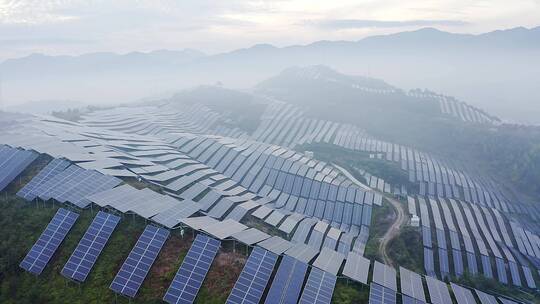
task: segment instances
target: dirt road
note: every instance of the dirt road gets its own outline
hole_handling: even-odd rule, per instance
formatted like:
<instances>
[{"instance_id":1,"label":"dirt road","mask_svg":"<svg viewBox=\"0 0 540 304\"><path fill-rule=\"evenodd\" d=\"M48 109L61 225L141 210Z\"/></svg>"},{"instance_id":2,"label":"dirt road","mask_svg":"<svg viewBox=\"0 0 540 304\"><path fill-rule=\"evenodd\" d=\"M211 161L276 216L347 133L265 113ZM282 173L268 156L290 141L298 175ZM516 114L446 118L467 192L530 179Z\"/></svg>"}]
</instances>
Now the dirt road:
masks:
<instances>
[{"instance_id":1,"label":"dirt road","mask_svg":"<svg viewBox=\"0 0 540 304\"><path fill-rule=\"evenodd\" d=\"M388 245L390 241L398 235L401 228L405 223L406 219L405 212L401 203L389 195L373 189L373 191L378 193L387 199L390 203L397 214L396 220L394 222L389 228L381 239L379 245L379 252L382 257L385 264L389 265L394 266L392 261L388 254ZM345 169L335 164L333 164L336 168L354 183L360 187L365 189L367 186L358 181L354 176Z\"/></svg>"},{"instance_id":2,"label":"dirt road","mask_svg":"<svg viewBox=\"0 0 540 304\"><path fill-rule=\"evenodd\" d=\"M401 228L405 223L406 219L405 212L404 212L402 204L398 201L388 196L384 196L391 204L396 211L397 212L397 216L395 221L389 228L382 238L379 244L379 251L382 257L385 264L392 266L394 266L392 259L388 256L388 245L390 241L398 235ZM383 195L382 193L379 194Z\"/></svg>"}]
</instances>

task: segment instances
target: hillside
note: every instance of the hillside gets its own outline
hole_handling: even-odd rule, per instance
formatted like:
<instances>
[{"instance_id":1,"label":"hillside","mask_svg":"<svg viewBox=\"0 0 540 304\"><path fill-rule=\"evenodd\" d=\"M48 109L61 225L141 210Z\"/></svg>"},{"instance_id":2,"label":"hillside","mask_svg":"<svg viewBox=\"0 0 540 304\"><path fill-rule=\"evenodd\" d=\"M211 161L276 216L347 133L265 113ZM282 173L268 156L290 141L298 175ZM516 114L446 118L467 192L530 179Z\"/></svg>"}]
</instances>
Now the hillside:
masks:
<instances>
[{"instance_id":1,"label":"hillside","mask_svg":"<svg viewBox=\"0 0 540 304\"><path fill-rule=\"evenodd\" d=\"M255 91L259 94L285 101L299 106L311 116L357 125L372 135L385 140L415 147L447 158L457 163L466 163L471 167L499 177L503 180L509 180L530 194L540 194L540 176L538 169L540 165L540 129L536 127L518 126L498 123L495 117L493 123L475 123L465 122L453 116L443 113L438 100L430 97L419 97L416 91L405 92L378 80L343 75L326 67L317 66L305 68L292 68L259 84Z\"/></svg>"}]
</instances>

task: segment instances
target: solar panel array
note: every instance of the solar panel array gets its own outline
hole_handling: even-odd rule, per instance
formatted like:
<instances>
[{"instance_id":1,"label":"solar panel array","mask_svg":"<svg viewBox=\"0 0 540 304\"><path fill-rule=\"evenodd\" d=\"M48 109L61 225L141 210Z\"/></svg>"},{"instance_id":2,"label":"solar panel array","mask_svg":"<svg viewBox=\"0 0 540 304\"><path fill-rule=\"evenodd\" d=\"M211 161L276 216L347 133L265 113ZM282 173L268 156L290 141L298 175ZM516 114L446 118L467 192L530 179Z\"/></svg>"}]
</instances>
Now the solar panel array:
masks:
<instances>
[{"instance_id":1,"label":"solar panel array","mask_svg":"<svg viewBox=\"0 0 540 304\"><path fill-rule=\"evenodd\" d=\"M372 282L370 285L369 302L369 304L395 304L396 302L396 292L393 290Z\"/></svg>"},{"instance_id":2,"label":"solar panel array","mask_svg":"<svg viewBox=\"0 0 540 304\"><path fill-rule=\"evenodd\" d=\"M84 282L112 233L120 220L120 217L115 215L99 211L85 233L67 262L61 272L63 276L80 282Z\"/></svg>"},{"instance_id":3,"label":"solar panel array","mask_svg":"<svg viewBox=\"0 0 540 304\"><path fill-rule=\"evenodd\" d=\"M175 276L163 299L166 303L193 303L220 246L220 241L202 234L198 234Z\"/></svg>"},{"instance_id":4,"label":"solar panel array","mask_svg":"<svg viewBox=\"0 0 540 304\"><path fill-rule=\"evenodd\" d=\"M36 195L32 192L36 187L60 173L70 165L68 161L61 159L54 159L46 165L35 177L21 189L17 192L17 196L18 196L28 201L30 201L36 198Z\"/></svg>"},{"instance_id":5,"label":"solar panel array","mask_svg":"<svg viewBox=\"0 0 540 304\"><path fill-rule=\"evenodd\" d=\"M40 275L43 270L77 219L79 215L66 209L60 208L57 212L44 231L20 264L23 269L36 275Z\"/></svg>"},{"instance_id":6,"label":"solar panel array","mask_svg":"<svg viewBox=\"0 0 540 304\"><path fill-rule=\"evenodd\" d=\"M0 147L0 191L6 187L29 165L37 158L38 154L32 151L28 151L16 149L4 145Z\"/></svg>"},{"instance_id":7,"label":"solar panel array","mask_svg":"<svg viewBox=\"0 0 540 304\"><path fill-rule=\"evenodd\" d=\"M66 184L69 180L74 179L85 170L75 165L70 165L64 170L58 174L47 180L46 180L41 184L34 188L30 193L44 200L47 200L54 197L56 194L61 189L63 184Z\"/></svg>"},{"instance_id":8,"label":"solar panel array","mask_svg":"<svg viewBox=\"0 0 540 304\"><path fill-rule=\"evenodd\" d=\"M308 267L306 263L297 260L285 254L280 264L265 301L265 304L276 304L297 303Z\"/></svg>"},{"instance_id":9,"label":"solar panel array","mask_svg":"<svg viewBox=\"0 0 540 304\"><path fill-rule=\"evenodd\" d=\"M142 284L148 272L168 237L170 232L168 230L150 225L147 225L137 242L118 272L110 286L111 289L117 293L130 297L134 297Z\"/></svg>"},{"instance_id":10,"label":"solar panel array","mask_svg":"<svg viewBox=\"0 0 540 304\"><path fill-rule=\"evenodd\" d=\"M304 304L327 304L331 303L331 301L337 279L336 276L321 270L317 268L312 268L310 273L306 284L301 297L299 303Z\"/></svg>"},{"instance_id":11,"label":"solar panel array","mask_svg":"<svg viewBox=\"0 0 540 304\"><path fill-rule=\"evenodd\" d=\"M260 301L269 279L272 273L275 264L277 260L277 255L260 247L256 246L252 251L245 265L228 298L226 303L232 304L249 303L256 304Z\"/></svg>"},{"instance_id":12,"label":"solar panel array","mask_svg":"<svg viewBox=\"0 0 540 304\"><path fill-rule=\"evenodd\" d=\"M350 227L369 226L371 218L371 205L374 201L379 201L381 197L358 187L347 180L334 169L321 162L309 159L303 155L293 151L254 141L236 141L229 138L221 138L206 136L195 137L187 134L177 135L173 143L180 151L204 163L232 179L246 189L269 197L275 200L276 207L334 222L345 230L354 229ZM223 216L229 208L233 208L235 204L221 200L211 212L217 217ZM273 212L267 220L271 225L276 225L283 218L283 214Z\"/></svg>"},{"instance_id":13,"label":"solar panel array","mask_svg":"<svg viewBox=\"0 0 540 304\"><path fill-rule=\"evenodd\" d=\"M42 176L35 176L36 181L30 190L24 194L29 198L39 197L44 200L54 199L62 203L69 202L81 208L87 207L92 202L85 197L93 194L113 188L121 183L120 179L91 170L86 170L76 165L72 165L66 168L64 163L59 163L57 167L51 168L50 171L46 171ZM52 173L50 177L47 173ZM61 170L62 166L65 169Z\"/></svg>"},{"instance_id":14,"label":"solar panel array","mask_svg":"<svg viewBox=\"0 0 540 304\"><path fill-rule=\"evenodd\" d=\"M442 161L434 158L428 154L403 146L370 138L361 130L357 126L323 121L308 123L311 119L305 118L302 110L297 107L286 104L268 107L260 126L251 136L259 141L270 142L290 146L298 144L317 142L328 143L348 149L373 153L380 153L385 160L398 163L402 169L408 171L410 182L419 182L421 195L425 195L452 198L463 198L470 202L479 202L483 204L493 205L504 210L508 208L508 201L494 185L486 184L484 180L478 181L473 174L463 173ZM300 135L293 140L285 140L285 134L292 136L300 126L308 133L304 136ZM414 94L407 96L417 97L424 94ZM489 194L484 197L484 192Z\"/></svg>"},{"instance_id":15,"label":"solar panel array","mask_svg":"<svg viewBox=\"0 0 540 304\"><path fill-rule=\"evenodd\" d=\"M371 203L376 203L372 193L357 189L326 165L307 158L293 151L274 146L265 146L244 138L240 140L198 136L187 134L173 140L167 144L180 143L178 149L194 158L178 153L174 155L168 153L173 149L157 141L138 151L133 151L132 155L146 157L145 159L129 158L132 163L145 163L142 167L133 168L137 174L143 173L146 179L160 183L170 181L180 172L184 172L190 183L178 183L175 193L188 195L192 198L206 190L214 183L230 176L234 179L212 186L220 190L219 195L213 202L200 201L186 209L177 205L169 206L160 213L154 213L145 218L163 221L163 226L172 227L199 210L197 205L202 205L210 217L221 218L233 207L252 198L249 193L239 201L241 193L249 189L269 199L264 207L269 211L262 218L267 223L276 227L286 222L291 211L298 212L307 217L316 217L327 220L324 229L312 231L313 225L309 226L302 242L318 248L307 260L313 260L321 246L335 250L339 239L339 248L347 248L345 254L350 248L355 237L354 250L359 242L359 229L367 228L371 214ZM273 121L274 130L258 129L261 139L270 142L282 142L292 146L299 140L310 141L301 134L317 126L317 141L332 142L336 145L363 151L379 152L390 161L401 162L402 168L409 171L411 181L419 181L421 192L437 193L444 197L460 197L462 189L467 202L506 210L506 199L500 198L481 182L456 171L451 171L442 163L418 151L368 138L355 126L321 121L310 123L302 118L296 121L296 114L286 113L287 119ZM435 273L434 250L438 251L438 268L444 275L450 272L445 232L448 225L455 274L459 275L463 268L457 230L451 228L443 203L444 225L436 203L430 201L434 223L433 227L424 223L424 216L430 217L420 206L422 217L426 271ZM96 188L96 184L85 184L87 180L97 180L100 173L76 167L63 177L51 176L47 182L59 189L47 188L42 198L54 198L60 201L74 201L81 206L86 205L84 190L77 189L78 185L92 189ZM487 225L476 207L463 207L469 225L474 225L475 217L478 225L470 228L479 248L484 274L489 277L494 276L491 269L492 255L500 244L495 233L497 229L490 220L489 214L484 214ZM508 282L505 269L507 260L512 276L512 281L519 277L517 266L511 263L510 254L503 257L499 254L494 260L499 280L504 283ZM520 251L526 256L539 257L537 235L523 231L524 243L517 242ZM293 251L295 245L278 237L271 237L261 246L277 253ZM475 252L466 249L472 247L471 239L462 235L470 270L474 274ZM318 262L334 262L330 255L320 254L315 263L326 270L333 268L337 274L340 267L324 267ZM193 159L205 158L224 174L218 174ZM174 159L176 171L168 171L162 168L169 166L163 160ZM129 127L150 132L147 124L139 128L139 123L131 121ZM393 277L394 284L387 283L386 272L381 272L384 278L379 283L385 286L395 285L395 273ZM138 202L143 209L155 204L144 199ZM137 145L122 143L130 150L138 150ZM237 197L229 199L225 192L236 193ZM431 238L431 228L435 229L436 243ZM350 231L342 234L341 230L336 233L336 226ZM159 165L152 165L151 159L159 159ZM523 270L528 283L527 267L523 265ZM28 193L39 189L37 184ZM153 124L154 132L161 128ZM361 278L357 272L349 275ZM101 148L92 146L97 152ZM83 134L73 136L84 138ZM120 131L124 126L117 126ZM293 239L298 235L298 228ZM5 147L0 147L0 153Z\"/></svg>"}]
</instances>

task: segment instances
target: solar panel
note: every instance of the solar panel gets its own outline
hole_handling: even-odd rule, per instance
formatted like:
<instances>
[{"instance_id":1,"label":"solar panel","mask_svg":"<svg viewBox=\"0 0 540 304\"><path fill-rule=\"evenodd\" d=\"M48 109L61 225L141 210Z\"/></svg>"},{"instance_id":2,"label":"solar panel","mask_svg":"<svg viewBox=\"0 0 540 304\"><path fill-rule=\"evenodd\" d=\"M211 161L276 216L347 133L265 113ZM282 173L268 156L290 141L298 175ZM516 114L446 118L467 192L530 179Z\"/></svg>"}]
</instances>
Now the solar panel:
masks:
<instances>
[{"instance_id":1,"label":"solar panel","mask_svg":"<svg viewBox=\"0 0 540 304\"><path fill-rule=\"evenodd\" d=\"M332 274L336 275L341 267L342 263L345 258L345 255L325 247L321 251L313 264L313 266L317 267L323 270Z\"/></svg>"},{"instance_id":2,"label":"solar panel","mask_svg":"<svg viewBox=\"0 0 540 304\"><path fill-rule=\"evenodd\" d=\"M405 295L402 295L402 304L425 304L425 302L421 301Z\"/></svg>"},{"instance_id":3,"label":"solar panel","mask_svg":"<svg viewBox=\"0 0 540 304\"><path fill-rule=\"evenodd\" d=\"M470 290L458 285L451 283L451 286L457 301L460 304L476 304L476 301L471 291Z\"/></svg>"},{"instance_id":4,"label":"solar panel","mask_svg":"<svg viewBox=\"0 0 540 304\"><path fill-rule=\"evenodd\" d=\"M376 260L374 264L373 275L373 281L378 284L391 289L397 291L396 273L395 269L388 266L377 261Z\"/></svg>"},{"instance_id":5,"label":"solar panel","mask_svg":"<svg viewBox=\"0 0 540 304\"><path fill-rule=\"evenodd\" d=\"M43 183L39 185L31 191L31 194L46 200L47 200L54 196L51 192L57 187L67 182L83 172L83 169L75 165L71 165L64 170L58 174L47 180Z\"/></svg>"},{"instance_id":6,"label":"solar panel","mask_svg":"<svg viewBox=\"0 0 540 304\"><path fill-rule=\"evenodd\" d=\"M367 285L367 281L370 264L370 261L362 256L353 252L349 252L347 258L346 263L343 270L343 275L344 275L352 279Z\"/></svg>"},{"instance_id":7,"label":"solar panel","mask_svg":"<svg viewBox=\"0 0 540 304\"><path fill-rule=\"evenodd\" d=\"M432 247L432 243L431 232L430 228L425 226L422 226L422 233L423 245L430 248Z\"/></svg>"},{"instance_id":8,"label":"solar panel","mask_svg":"<svg viewBox=\"0 0 540 304\"><path fill-rule=\"evenodd\" d=\"M77 219L79 214L60 208L29 252L20 264L20 267L34 274L39 275L47 264Z\"/></svg>"},{"instance_id":9,"label":"solar panel","mask_svg":"<svg viewBox=\"0 0 540 304\"><path fill-rule=\"evenodd\" d=\"M282 260L276 274L265 301L265 304L274 304L297 303L302 287L305 276L309 265L289 256L285 255Z\"/></svg>"},{"instance_id":10,"label":"solar panel","mask_svg":"<svg viewBox=\"0 0 540 304\"><path fill-rule=\"evenodd\" d=\"M16 193L18 194L16 195L28 201L30 201L36 198L35 194L31 193L36 187L55 176L64 170L70 164L68 161L60 159L54 159L46 165L32 180Z\"/></svg>"},{"instance_id":11,"label":"solar panel","mask_svg":"<svg viewBox=\"0 0 540 304\"><path fill-rule=\"evenodd\" d=\"M462 254L460 250L453 249L452 251L452 255L454 266L455 273L457 276L461 276L463 273L464 272Z\"/></svg>"},{"instance_id":12,"label":"solar panel","mask_svg":"<svg viewBox=\"0 0 540 304\"><path fill-rule=\"evenodd\" d=\"M5 159L3 164L0 167L0 191L6 187L29 165L37 158L38 154L34 152L14 149L14 151L11 158Z\"/></svg>"},{"instance_id":13,"label":"solar panel","mask_svg":"<svg viewBox=\"0 0 540 304\"><path fill-rule=\"evenodd\" d=\"M272 272L277 259L277 255L258 246L253 249L246 263L228 298L226 303L259 303Z\"/></svg>"},{"instance_id":14,"label":"solar panel","mask_svg":"<svg viewBox=\"0 0 540 304\"><path fill-rule=\"evenodd\" d=\"M424 267L427 275L434 276L435 276L434 259L433 255L433 251L431 249L424 247Z\"/></svg>"},{"instance_id":15,"label":"solar panel","mask_svg":"<svg viewBox=\"0 0 540 304\"><path fill-rule=\"evenodd\" d=\"M490 259L489 257L485 255L481 255L481 259L483 270L484 276L486 276L488 278L493 278L493 276Z\"/></svg>"},{"instance_id":16,"label":"solar panel","mask_svg":"<svg viewBox=\"0 0 540 304\"><path fill-rule=\"evenodd\" d=\"M80 282L84 282L105 245L120 220L121 217L100 211L99 211L91 224L85 233L67 262L61 272L63 276L76 280Z\"/></svg>"},{"instance_id":17,"label":"solar panel","mask_svg":"<svg viewBox=\"0 0 540 304\"><path fill-rule=\"evenodd\" d=\"M191 216L200 210L200 204L197 203L190 200L185 200L163 211L152 217L152 220L169 228L172 228L180 223L182 219Z\"/></svg>"},{"instance_id":18,"label":"solar panel","mask_svg":"<svg viewBox=\"0 0 540 304\"><path fill-rule=\"evenodd\" d=\"M336 276L321 270L317 268L312 268L305 287L301 297L299 303L304 304L327 304L331 302L332 297L336 282L337 278Z\"/></svg>"},{"instance_id":19,"label":"solar panel","mask_svg":"<svg viewBox=\"0 0 540 304\"><path fill-rule=\"evenodd\" d=\"M87 207L91 202L90 200L86 199L86 195L87 196L100 192L111 189L117 186L121 183L121 180L115 177L104 175L98 172L92 171L90 177L82 181L72 189L68 191L63 197L63 200L68 201L72 203L81 208Z\"/></svg>"},{"instance_id":20,"label":"solar panel","mask_svg":"<svg viewBox=\"0 0 540 304\"><path fill-rule=\"evenodd\" d=\"M144 231L141 235L117 274L110 286L110 289L120 294L130 297L134 297L136 294L158 254L169 235L169 230L156 227L151 225L147 225Z\"/></svg>"},{"instance_id":21,"label":"solar panel","mask_svg":"<svg viewBox=\"0 0 540 304\"><path fill-rule=\"evenodd\" d=\"M429 276L426 276L426 282L428 287L431 303L436 304L451 304L453 303L450 296L447 285L443 282Z\"/></svg>"},{"instance_id":22,"label":"solar panel","mask_svg":"<svg viewBox=\"0 0 540 304\"><path fill-rule=\"evenodd\" d=\"M369 304L395 304L396 302L396 292L388 288L382 286L378 284L372 282L370 285L369 302Z\"/></svg>"},{"instance_id":23,"label":"solar panel","mask_svg":"<svg viewBox=\"0 0 540 304\"><path fill-rule=\"evenodd\" d=\"M183 261L165 295L163 300L168 303L193 303L207 273L220 247L220 241L202 234L198 234Z\"/></svg>"},{"instance_id":24,"label":"solar panel","mask_svg":"<svg viewBox=\"0 0 540 304\"><path fill-rule=\"evenodd\" d=\"M512 283L517 286L522 286L518 268L517 264L513 262L510 262L508 263L512 280Z\"/></svg>"},{"instance_id":25,"label":"solar panel","mask_svg":"<svg viewBox=\"0 0 540 304\"><path fill-rule=\"evenodd\" d=\"M476 289L475 290L475 291L479 299L481 304L498 304L497 300L496 299L493 295L487 294L483 292Z\"/></svg>"},{"instance_id":26,"label":"solar panel","mask_svg":"<svg viewBox=\"0 0 540 304\"><path fill-rule=\"evenodd\" d=\"M534 289L536 288L536 284L533 278L532 273L529 267L525 266L522 266L523 273L525 277L526 281L528 287Z\"/></svg>"},{"instance_id":27,"label":"solar panel","mask_svg":"<svg viewBox=\"0 0 540 304\"><path fill-rule=\"evenodd\" d=\"M418 300L425 302L425 297L424 290L422 282L420 275L405 268L400 267L400 274L401 290L402 294L406 295Z\"/></svg>"},{"instance_id":28,"label":"solar panel","mask_svg":"<svg viewBox=\"0 0 540 304\"><path fill-rule=\"evenodd\" d=\"M500 282L504 284L508 284L508 280L506 270L506 265L503 259L499 258L495 258L497 273L499 282Z\"/></svg>"},{"instance_id":29,"label":"solar panel","mask_svg":"<svg viewBox=\"0 0 540 304\"><path fill-rule=\"evenodd\" d=\"M443 278L447 276L449 273L449 267L448 254L446 250L439 247L438 252L440 269L441 275Z\"/></svg>"},{"instance_id":30,"label":"solar panel","mask_svg":"<svg viewBox=\"0 0 540 304\"><path fill-rule=\"evenodd\" d=\"M466 255L467 256L468 270L471 274L477 274L478 272L478 268L475 254L470 252L467 252Z\"/></svg>"},{"instance_id":31,"label":"solar panel","mask_svg":"<svg viewBox=\"0 0 540 304\"><path fill-rule=\"evenodd\" d=\"M500 303L507 304L519 304L519 303L505 298L499 297L498 299L502 302Z\"/></svg>"}]
</instances>

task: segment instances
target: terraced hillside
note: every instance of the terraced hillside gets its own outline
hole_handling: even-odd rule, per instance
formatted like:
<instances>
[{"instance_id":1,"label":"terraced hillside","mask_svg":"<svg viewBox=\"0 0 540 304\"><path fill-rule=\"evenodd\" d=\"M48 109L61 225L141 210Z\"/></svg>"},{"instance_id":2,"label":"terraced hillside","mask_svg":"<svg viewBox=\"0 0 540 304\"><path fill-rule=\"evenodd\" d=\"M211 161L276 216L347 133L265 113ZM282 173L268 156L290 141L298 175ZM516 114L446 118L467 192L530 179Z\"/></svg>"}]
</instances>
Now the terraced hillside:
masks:
<instances>
[{"instance_id":1,"label":"terraced hillside","mask_svg":"<svg viewBox=\"0 0 540 304\"><path fill-rule=\"evenodd\" d=\"M13 223L10 214L32 218L33 207L39 217L31 233L23 229L19 233L32 239L10 255L6 265L10 275L1 277L4 301L76 302L74 286L80 286L84 302L133 299L137 302L200 303L356 303L452 303L487 298L491 301L539 301L536 293L540 263L540 243L537 204L517 198L512 183L502 188L500 176L492 176L468 164L465 158L457 161L442 154L435 154L408 140L390 141L405 131L391 133L388 128L378 134L372 131L386 123L392 127L391 115L406 115L424 125L438 122L461 128L499 128L501 122L480 110L427 91L404 92L380 81L336 74L321 67L288 70L284 75L305 81L289 94L282 93L288 83L279 77L260 85L253 94L206 87L179 94L173 98L129 106L83 112L73 121L47 116L28 116L0 113L0 188L6 196L6 213L0 217L9 225ZM414 257L424 268L411 270L401 267L396 269L364 256L372 235L373 213L381 208L385 196L398 196L410 215L418 215L422 227L410 228L411 233L421 235L423 255ZM23 296L13 287L19 282L37 289L56 288L64 282L69 285L69 292L44 296ZM236 100L247 109L233 113L223 109ZM329 93L336 95L325 104L319 102ZM351 180L345 169L366 182ZM327 108L345 109L342 116ZM8 248L18 240L7 236ZM302 88L315 88L308 96Z\"/></svg>"}]
</instances>

